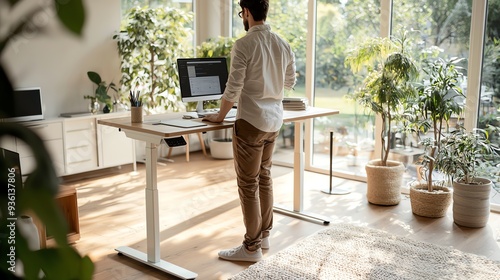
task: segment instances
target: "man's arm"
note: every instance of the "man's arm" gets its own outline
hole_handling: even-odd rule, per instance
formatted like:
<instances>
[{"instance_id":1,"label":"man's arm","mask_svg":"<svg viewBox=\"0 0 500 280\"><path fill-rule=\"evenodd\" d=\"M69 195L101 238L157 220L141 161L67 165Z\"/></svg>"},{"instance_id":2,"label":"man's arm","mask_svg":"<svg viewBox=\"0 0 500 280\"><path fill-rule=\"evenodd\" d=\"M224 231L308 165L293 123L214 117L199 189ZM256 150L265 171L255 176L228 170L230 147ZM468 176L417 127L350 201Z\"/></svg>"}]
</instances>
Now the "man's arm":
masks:
<instances>
[{"instance_id":1,"label":"man's arm","mask_svg":"<svg viewBox=\"0 0 500 280\"><path fill-rule=\"evenodd\" d=\"M296 71L295 56L293 52L292 52L291 56L291 60L289 64L287 66L285 75L284 88L288 90L292 90L294 87L296 83Z\"/></svg>"},{"instance_id":2,"label":"man's arm","mask_svg":"<svg viewBox=\"0 0 500 280\"><path fill-rule=\"evenodd\" d=\"M230 111L234 104L234 102L229 101L222 97L221 100L221 105L218 113L216 114L211 114L206 116L201 120L217 123L222 123L224 119L229 111Z\"/></svg>"}]
</instances>

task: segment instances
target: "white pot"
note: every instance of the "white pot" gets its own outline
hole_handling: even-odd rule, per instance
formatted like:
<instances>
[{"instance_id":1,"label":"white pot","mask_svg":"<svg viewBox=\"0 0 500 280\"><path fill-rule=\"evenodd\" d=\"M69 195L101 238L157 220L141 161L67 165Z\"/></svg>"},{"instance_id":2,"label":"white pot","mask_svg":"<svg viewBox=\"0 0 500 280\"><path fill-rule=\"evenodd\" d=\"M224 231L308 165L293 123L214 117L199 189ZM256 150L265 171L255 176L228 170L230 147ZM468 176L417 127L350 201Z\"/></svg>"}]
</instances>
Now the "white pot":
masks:
<instances>
[{"instance_id":1,"label":"white pot","mask_svg":"<svg viewBox=\"0 0 500 280\"><path fill-rule=\"evenodd\" d=\"M481 182L481 184L475 185L466 184L457 182L453 182L453 214L454 222L458 225L468 227L477 228L486 226L489 218L490 208L490 194L492 187L492 183L490 180L483 178L478 178L475 180Z\"/></svg>"},{"instance_id":2,"label":"white pot","mask_svg":"<svg viewBox=\"0 0 500 280\"><path fill-rule=\"evenodd\" d=\"M228 139L211 139L209 144L210 146L210 152L213 158L222 159L229 159L233 158L233 152L232 141L228 141Z\"/></svg>"}]
</instances>

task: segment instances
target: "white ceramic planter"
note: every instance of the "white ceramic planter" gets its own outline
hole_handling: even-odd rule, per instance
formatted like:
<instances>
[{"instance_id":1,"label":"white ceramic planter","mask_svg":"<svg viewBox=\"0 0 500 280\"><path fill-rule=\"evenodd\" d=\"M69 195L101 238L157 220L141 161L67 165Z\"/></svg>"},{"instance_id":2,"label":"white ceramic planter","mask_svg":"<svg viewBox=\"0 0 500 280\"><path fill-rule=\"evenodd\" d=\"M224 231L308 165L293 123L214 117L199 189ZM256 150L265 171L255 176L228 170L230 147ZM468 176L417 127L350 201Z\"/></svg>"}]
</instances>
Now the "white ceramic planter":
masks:
<instances>
[{"instance_id":1,"label":"white ceramic planter","mask_svg":"<svg viewBox=\"0 0 500 280\"><path fill-rule=\"evenodd\" d=\"M457 182L453 182L453 216L455 224L462 226L475 228L484 227L488 222L490 210L490 194L492 187L492 183L490 180L483 178L476 178L477 181L481 182L481 184L475 185L465 184Z\"/></svg>"},{"instance_id":2,"label":"white ceramic planter","mask_svg":"<svg viewBox=\"0 0 500 280\"><path fill-rule=\"evenodd\" d=\"M225 139L211 139L209 145L210 143L210 152L213 158L220 159L229 159L233 158L233 152L232 141L228 141Z\"/></svg>"}]
</instances>

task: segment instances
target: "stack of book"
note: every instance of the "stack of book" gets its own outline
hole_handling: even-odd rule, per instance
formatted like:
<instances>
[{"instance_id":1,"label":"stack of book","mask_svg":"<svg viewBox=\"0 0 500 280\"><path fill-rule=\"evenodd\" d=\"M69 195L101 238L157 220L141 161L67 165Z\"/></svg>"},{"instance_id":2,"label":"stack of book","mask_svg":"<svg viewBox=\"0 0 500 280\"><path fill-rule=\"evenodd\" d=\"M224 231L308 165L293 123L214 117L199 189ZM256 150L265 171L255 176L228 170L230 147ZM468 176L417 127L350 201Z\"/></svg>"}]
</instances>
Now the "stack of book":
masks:
<instances>
[{"instance_id":1,"label":"stack of book","mask_svg":"<svg viewBox=\"0 0 500 280\"><path fill-rule=\"evenodd\" d=\"M302 110L306 110L308 105L308 99L304 97L285 97L282 102L283 102L283 106L284 110L290 110L295 111Z\"/></svg>"}]
</instances>

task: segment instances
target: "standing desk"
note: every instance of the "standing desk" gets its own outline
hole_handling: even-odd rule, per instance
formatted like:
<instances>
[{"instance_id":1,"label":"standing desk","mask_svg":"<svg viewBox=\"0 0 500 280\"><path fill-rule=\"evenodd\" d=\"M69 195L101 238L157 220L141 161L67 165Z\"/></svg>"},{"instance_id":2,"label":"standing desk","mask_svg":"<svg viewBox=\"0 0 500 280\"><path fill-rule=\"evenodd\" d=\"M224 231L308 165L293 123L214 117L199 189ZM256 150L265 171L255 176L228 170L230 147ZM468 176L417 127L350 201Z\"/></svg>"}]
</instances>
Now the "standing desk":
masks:
<instances>
[{"instance_id":1,"label":"standing desk","mask_svg":"<svg viewBox=\"0 0 500 280\"><path fill-rule=\"evenodd\" d=\"M160 259L160 239L157 176L157 169L156 165L158 156L157 149L164 138L174 137L194 133L211 131L229 128L233 127L233 122L225 122L216 124L205 122L207 126L184 128L155 124L161 120L181 118L183 113L172 113L168 114L145 116L143 123L131 123L130 117L113 119L98 120L98 124L116 127L125 133L127 137L146 142L146 186L145 191L147 242L147 254L123 245L115 250L121 254L182 279L195 279L198 274ZM319 220L325 224L329 224L329 219L316 215L303 212L303 180L304 166L303 143L303 130L305 121L313 118L338 114L338 110L310 107L305 111L284 111L284 122L293 122L295 127L294 150L294 178L293 209L288 209L281 207L274 207L274 211L298 217Z\"/></svg>"}]
</instances>

